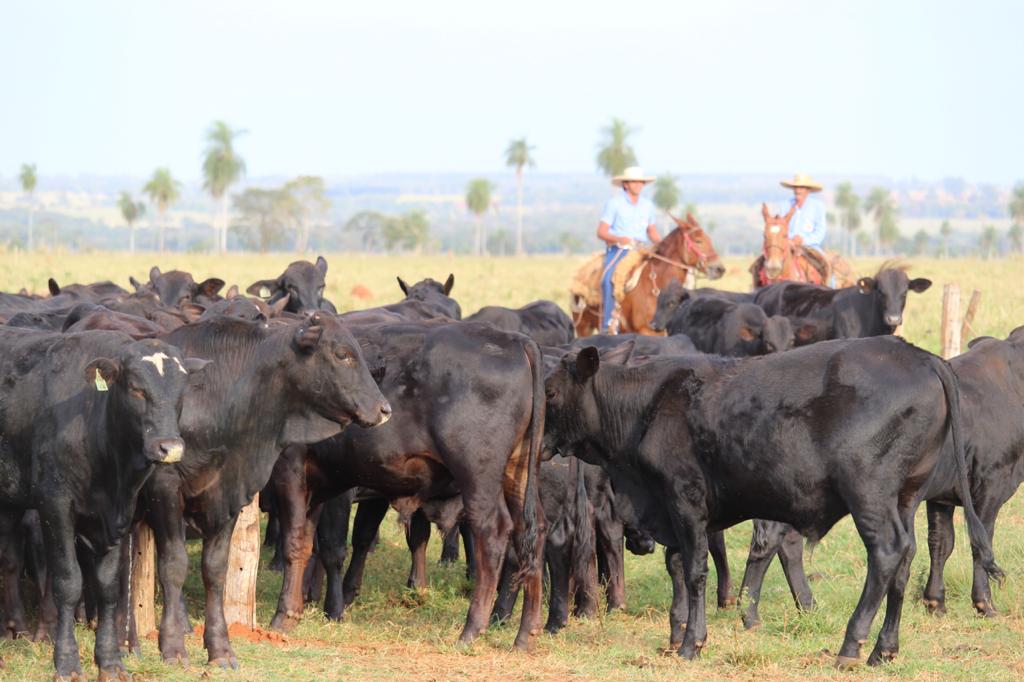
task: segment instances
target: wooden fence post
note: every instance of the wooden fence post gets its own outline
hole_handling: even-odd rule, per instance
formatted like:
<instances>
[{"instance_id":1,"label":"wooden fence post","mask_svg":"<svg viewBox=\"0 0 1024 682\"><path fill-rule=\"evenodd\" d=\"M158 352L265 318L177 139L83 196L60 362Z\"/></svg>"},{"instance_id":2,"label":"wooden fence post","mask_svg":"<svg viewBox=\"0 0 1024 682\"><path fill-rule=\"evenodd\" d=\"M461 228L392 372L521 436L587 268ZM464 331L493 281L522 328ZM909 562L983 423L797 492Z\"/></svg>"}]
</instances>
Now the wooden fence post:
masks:
<instances>
[{"instance_id":1,"label":"wooden fence post","mask_svg":"<svg viewBox=\"0 0 1024 682\"><path fill-rule=\"evenodd\" d=\"M225 619L229 626L234 623L239 623L251 629L256 628L256 582L260 551L260 523L259 494L257 493L252 502L241 510L231 540L224 596L224 607Z\"/></svg>"},{"instance_id":2,"label":"wooden fence post","mask_svg":"<svg viewBox=\"0 0 1024 682\"><path fill-rule=\"evenodd\" d=\"M964 316L961 331L961 342L967 342L975 337L972 325L980 302L981 292L977 290L973 290L967 311Z\"/></svg>"},{"instance_id":3,"label":"wooden fence post","mask_svg":"<svg viewBox=\"0 0 1024 682\"><path fill-rule=\"evenodd\" d=\"M952 283L944 285L941 330L941 356L948 359L960 354L961 342L960 295L959 284Z\"/></svg>"},{"instance_id":4,"label":"wooden fence post","mask_svg":"<svg viewBox=\"0 0 1024 682\"><path fill-rule=\"evenodd\" d=\"M154 534L151 528L144 523L139 523L132 535L130 585L131 605L134 615L137 636L140 640L156 630L156 616L155 603L156 593L155 548Z\"/></svg>"}]
</instances>

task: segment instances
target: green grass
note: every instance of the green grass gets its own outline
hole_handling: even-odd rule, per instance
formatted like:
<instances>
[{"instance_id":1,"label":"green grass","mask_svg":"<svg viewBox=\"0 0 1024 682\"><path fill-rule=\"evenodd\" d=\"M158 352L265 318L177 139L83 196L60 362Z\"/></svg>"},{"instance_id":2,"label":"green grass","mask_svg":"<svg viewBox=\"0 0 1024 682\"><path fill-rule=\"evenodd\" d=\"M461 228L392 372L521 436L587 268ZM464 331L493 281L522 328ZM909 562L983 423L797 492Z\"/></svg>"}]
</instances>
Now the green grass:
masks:
<instances>
[{"instance_id":1,"label":"green grass","mask_svg":"<svg viewBox=\"0 0 1024 682\"><path fill-rule=\"evenodd\" d=\"M469 648L454 645L466 614L468 586L461 566L438 566L439 541L430 546L430 588L420 595L405 590L410 558L392 513L384 523L381 543L369 559L364 590L341 624L327 623L314 605L285 644L233 642L242 667L239 671L207 670L200 637L186 640L193 663L188 671L162 665L154 640L144 640L142 658L128 657L127 666L142 679L304 680L315 679L637 679L641 680L864 679L1021 679L1024 675L1024 588L1020 568L1024 562L1024 503L1017 497L1004 508L995 534L996 555L1010 577L994 594L1000 617L988 620L976 617L970 604L970 551L961 515L957 512L957 546L946 568L948 615L939 619L926 615L919 598L928 568L924 513L917 520L918 549L903 617L901 652L894 664L842 673L830 667L864 580L864 551L848 518L839 524L817 548L808 568L824 576L812 584L819 607L810 614L797 613L777 563L769 571L761 601L762 628L748 633L741 628L738 611L709 609L709 639L701 661L689 664L663 652L667 644L670 589L660 550L649 557L627 557L627 610L586 621L573 620L558 636L542 635L529 655L510 651L516 625L492 629ZM565 287L578 257L481 260L461 257L381 257L329 254L328 295L343 309L354 307L348 293L357 282L377 295L368 305L392 302L399 294L394 275L413 281L427 275L439 280L455 272L455 293L467 314L488 303L518 305L543 296L565 304ZM38 254L30 256L0 253L0 289L10 291L24 286L44 292L48 275L65 282L112 278L125 286L129 273L143 279L152 263L191 270L198 278L215 275L243 285L279 273L292 258L288 255L156 258L118 254ZM942 283L959 281L966 301L972 287L984 293L975 326L976 333L1003 336L1024 321L1024 260L928 260L912 261L912 276L930 277L936 284L922 296L910 294L905 332L909 340L937 351ZM6 661L0 680L50 680L52 647L20 640L0 642L0 654ZM281 575L265 569L270 554L265 548L258 586L258 621L268 623L275 606ZM734 583L741 579L751 529L748 522L726 532ZM185 589L193 621L202 622L202 589L198 569L198 544L190 543L192 569ZM748 286L745 260L731 259L721 287L742 290ZM83 668L93 676L91 631L78 629ZM879 261L857 261L860 274L872 274ZM878 614L865 656L882 621ZM713 572L707 593L715 593Z\"/></svg>"}]
</instances>

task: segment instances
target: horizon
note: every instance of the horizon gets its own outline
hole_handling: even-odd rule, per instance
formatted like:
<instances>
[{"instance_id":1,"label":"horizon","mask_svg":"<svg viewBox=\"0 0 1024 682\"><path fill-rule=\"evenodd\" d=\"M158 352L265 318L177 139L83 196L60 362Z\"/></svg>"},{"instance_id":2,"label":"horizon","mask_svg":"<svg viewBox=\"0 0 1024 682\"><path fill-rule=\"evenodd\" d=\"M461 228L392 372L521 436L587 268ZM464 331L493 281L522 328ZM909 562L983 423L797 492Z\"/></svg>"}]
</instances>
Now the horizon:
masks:
<instances>
[{"instance_id":1,"label":"horizon","mask_svg":"<svg viewBox=\"0 0 1024 682\"><path fill-rule=\"evenodd\" d=\"M820 5L796 0L780 10L749 1L693 7L659 4L624 13L616 3L523 3L500 13L462 1L427 7L400 1L350 9L325 2L298 2L285 10L233 1L210 6L191 1L169 6L110 1L84 6L65 0L9 7L10 20L0 27L0 58L12 66L5 89L9 105L0 109L0 179L8 183L22 163L36 163L39 177L145 177L164 165L186 184L198 183L205 130L216 119L248 132L236 141L252 180L310 174L338 182L353 178L411 175L507 175L502 152L510 139L525 136L535 148L538 174L600 176L594 161L601 128L618 116L637 129L630 140L646 172L686 177L787 176L799 170L820 177L873 177L897 183L962 178L974 183L1012 185L1023 178L1024 141L1014 115L1024 107L1017 81L1024 54L1014 33L1024 17L1024 5L990 1L967 7L949 1Z\"/></svg>"}]
</instances>

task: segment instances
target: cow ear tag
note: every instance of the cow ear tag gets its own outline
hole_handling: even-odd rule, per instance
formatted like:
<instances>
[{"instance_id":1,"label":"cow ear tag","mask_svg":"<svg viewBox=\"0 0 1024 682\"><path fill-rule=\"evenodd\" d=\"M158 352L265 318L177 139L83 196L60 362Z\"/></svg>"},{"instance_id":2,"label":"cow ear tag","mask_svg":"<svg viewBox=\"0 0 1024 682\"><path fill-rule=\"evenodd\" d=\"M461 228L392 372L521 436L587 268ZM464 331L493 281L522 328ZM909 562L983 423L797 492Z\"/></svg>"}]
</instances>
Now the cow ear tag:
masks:
<instances>
[{"instance_id":1,"label":"cow ear tag","mask_svg":"<svg viewBox=\"0 0 1024 682\"><path fill-rule=\"evenodd\" d=\"M97 391L104 392L108 392L108 386L102 375L98 369L97 369L95 373L95 386Z\"/></svg>"},{"instance_id":2,"label":"cow ear tag","mask_svg":"<svg viewBox=\"0 0 1024 682\"><path fill-rule=\"evenodd\" d=\"M265 299L271 297L271 292L269 288L265 286L261 286L259 290L259 296Z\"/></svg>"}]
</instances>

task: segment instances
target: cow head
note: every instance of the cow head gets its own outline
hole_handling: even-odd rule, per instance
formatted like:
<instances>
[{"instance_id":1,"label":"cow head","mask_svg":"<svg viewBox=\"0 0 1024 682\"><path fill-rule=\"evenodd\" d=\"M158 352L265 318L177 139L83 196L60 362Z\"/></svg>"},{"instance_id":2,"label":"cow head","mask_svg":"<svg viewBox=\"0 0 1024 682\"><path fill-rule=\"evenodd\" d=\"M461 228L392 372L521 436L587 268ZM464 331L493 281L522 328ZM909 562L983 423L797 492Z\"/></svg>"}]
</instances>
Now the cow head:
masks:
<instances>
[{"instance_id":1,"label":"cow head","mask_svg":"<svg viewBox=\"0 0 1024 682\"><path fill-rule=\"evenodd\" d=\"M890 333L902 323L902 317L908 291L919 293L926 291L932 284L930 280L923 278L909 279L904 269L900 267L892 267L885 263L875 277L863 277L858 280L857 285L858 290L861 294L874 296L876 301L876 308L884 325L890 328Z\"/></svg>"},{"instance_id":2,"label":"cow head","mask_svg":"<svg viewBox=\"0 0 1024 682\"><path fill-rule=\"evenodd\" d=\"M457 320L461 320L461 308L456 300L450 297L450 293L454 285L454 275L450 273L448 278L443 284L430 278L426 278L410 286L401 277L397 277L398 284L405 295L405 299L426 303L437 309L441 315Z\"/></svg>"},{"instance_id":3,"label":"cow head","mask_svg":"<svg viewBox=\"0 0 1024 682\"><path fill-rule=\"evenodd\" d=\"M672 279L660 292L657 299L656 310L650 324L651 329L655 331L665 331L675 312L682 303L689 298L689 293L678 280Z\"/></svg>"},{"instance_id":4,"label":"cow head","mask_svg":"<svg viewBox=\"0 0 1024 682\"><path fill-rule=\"evenodd\" d=\"M103 426L111 432L107 435L112 438L129 437L141 441L143 454L148 461L159 463L173 463L181 460L184 453L184 443L180 434L178 424L189 374L201 371L209 361L194 359L182 359L179 350L156 339L133 342L117 357L100 357L89 362L85 369L86 389L106 395L109 423Z\"/></svg>"},{"instance_id":5,"label":"cow head","mask_svg":"<svg viewBox=\"0 0 1024 682\"><path fill-rule=\"evenodd\" d=\"M737 357L745 357L761 355L766 352L764 342L764 333L767 317L762 308L756 305L744 303L734 305L725 313L723 321L726 346L726 355Z\"/></svg>"},{"instance_id":6,"label":"cow head","mask_svg":"<svg viewBox=\"0 0 1024 682\"><path fill-rule=\"evenodd\" d=\"M311 412L331 422L344 426L354 421L361 426L370 427L383 424L391 417L391 407L380 391L369 371L357 341L344 325L333 315L323 312L315 312L295 326L291 341L291 347L295 355L295 362L286 362L284 371L298 401Z\"/></svg>"},{"instance_id":7,"label":"cow head","mask_svg":"<svg viewBox=\"0 0 1024 682\"><path fill-rule=\"evenodd\" d=\"M284 310L291 313L307 314L324 308L325 277L328 269L327 262L322 256L318 256L315 264L307 261L297 261L290 264L280 276L274 279L260 280L250 285L245 292L258 297L271 305L275 304L285 297L289 297Z\"/></svg>"},{"instance_id":8,"label":"cow head","mask_svg":"<svg viewBox=\"0 0 1024 682\"><path fill-rule=\"evenodd\" d=\"M130 281L138 293L147 289L155 293L164 306L177 307L183 303L194 302L206 305L221 299L218 293L225 283L220 278L209 278L197 284L190 273L175 270L164 273L156 266L152 266L149 275L149 281L146 285L140 283L132 277Z\"/></svg>"},{"instance_id":9,"label":"cow head","mask_svg":"<svg viewBox=\"0 0 1024 682\"><path fill-rule=\"evenodd\" d=\"M762 332L763 350L765 354L785 351L793 347L796 341L794 329L790 320L786 317L777 315L766 318Z\"/></svg>"},{"instance_id":10,"label":"cow head","mask_svg":"<svg viewBox=\"0 0 1024 682\"><path fill-rule=\"evenodd\" d=\"M599 418L592 385L601 363L598 350L594 347L585 347L576 352L565 354L553 371L548 374L545 383L546 406L544 448L548 452L579 456L592 463L600 465L601 461L593 447L586 447L588 425L596 423Z\"/></svg>"}]
</instances>

